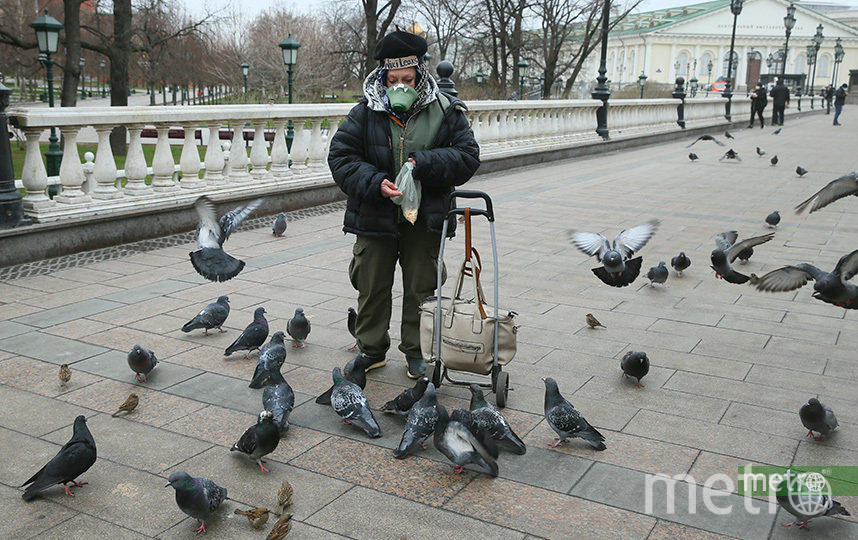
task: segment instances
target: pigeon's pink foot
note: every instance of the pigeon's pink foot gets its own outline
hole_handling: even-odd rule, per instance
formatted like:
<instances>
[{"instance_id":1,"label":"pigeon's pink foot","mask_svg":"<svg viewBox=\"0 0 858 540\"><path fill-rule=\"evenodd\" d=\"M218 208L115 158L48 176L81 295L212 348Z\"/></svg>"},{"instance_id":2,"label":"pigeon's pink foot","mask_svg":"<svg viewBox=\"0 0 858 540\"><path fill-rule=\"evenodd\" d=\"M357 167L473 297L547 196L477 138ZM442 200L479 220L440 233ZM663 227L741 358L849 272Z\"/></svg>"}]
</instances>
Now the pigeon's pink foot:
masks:
<instances>
[{"instance_id":1,"label":"pigeon's pink foot","mask_svg":"<svg viewBox=\"0 0 858 540\"><path fill-rule=\"evenodd\" d=\"M818 441L822 441L824 439L824 435L822 434L818 435L820 436L814 437L814 440Z\"/></svg>"},{"instance_id":2,"label":"pigeon's pink foot","mask_svg":"<svg viewBox=\"0 0 858 540\"><path fill-rule=\"evenodd\" d=\"M557 439L554 443L550 443L549 446L553 448L554 448L562 444L567 440L565 439Z\"/></svg>"},{"instance_id":3,"label":"pigeon's pink foot","mask_svg":"<svg viewBox=\"0 0 858 540\"><path fill-rule=\"evenodd\" d=\"M645 386L641 384L639 380L638 380L636 384L637 387L639 387L643 388Z\"/></svg>"},{"instance_id":4,"label":"pigeon's pink foot","mask_svg":"<svg viewBox=\"0 0 858 540\"><path fill-rule=\"evenodd\" d=\"M454 471L456 474L460 474L464 472L465 472L465 468L462 466L457 465L453 465Z\"/></svg>"},{"instance_id":5,"label":"pigeon's pink foot","mask_svg":"<svg viewBox=\"0 0 858 540\"><path fill-rule=\"evenodd\" d=\"M139 373L137 373L135 374L135 378L138 382L142 382L145 383L146 381L146 376Z\"/></svg>"},{"instance_id":6,"label":"pigeon's pink foot","mask_svg":"<svg viewBox=\"0 0 858 540\"><path fill-rule=\"evenodd\" d=\"M74 496L74 495L67 485L64 484L63 488L64 488L65 493L69 496L75 497Z\"/></svg>"},{"instance_id":7,"label":"pigeon's pink foot","mask_svg":"<svg viewBox=\"0 0 858 540\"><path fill-rule=\"evenodd\" d=\"M806 436L807 437L814 437L813 432L812 430L809 430Z\"/></svg>"},{"instance_id":8,"label":"pigeon's pink foot","mask_svg":"<svg viewBox=\"0 0 858 540\"><path fill-rule=\"evenodd\" d=\"M353 351L357 348L358 344L356 343L347 350L352 351Z\"/></svg>"},{"instance_id":9,"label":"pigeon's pink foot","mask_svg":"<svg viewBox=\"0 0 858 540\"><path fill-rule=\"evenodd\" d=\"M71 482L74 486L79 487L81 487L89 483L87 482L81 482L74 480Z\"/></svg>"},{"instance_id":10,"label":"pigeon's pink foot","mask_svg":"<svg viewBox=\"0 0 858 540\"><path fill-rule=\"evenodd\" d=\"M257 462L260 467L260 469L264 472L270 472L270 470L263 466L262 462L261 461Z\"/></svg>"},{"instance_id":11,"label":"pigeon's pink foot","mask_svg":"<svg viewBox=\"0 0 858 540\"><path fill-rule=\"evenodd\" d=\"M223 329L219 327L218 327L219 332L221 333L225 333L228 331Z\"/></svg>"},{"instance_id":12,"label":"pigeon's pink foot","mask_svg":"<svg viewBox=\"0 0 858 540\"><path fill-rule=\"evenodd\" d=\"M347 420L343 418L340 419L341 423L343 423L347 425L352 425L352 423Z\"/></svg>"},{"instance_id":13,"label":"pigeon's pink foot","mask_svg":"<svg viewBox=\"0 0 858 540\"><path fill-rule=\"evenodd\" d=\"M200 526L200 527L195 530L195 534L205 533L207 532L204 524L203 522Z\"/></svg>"}]
</instances>

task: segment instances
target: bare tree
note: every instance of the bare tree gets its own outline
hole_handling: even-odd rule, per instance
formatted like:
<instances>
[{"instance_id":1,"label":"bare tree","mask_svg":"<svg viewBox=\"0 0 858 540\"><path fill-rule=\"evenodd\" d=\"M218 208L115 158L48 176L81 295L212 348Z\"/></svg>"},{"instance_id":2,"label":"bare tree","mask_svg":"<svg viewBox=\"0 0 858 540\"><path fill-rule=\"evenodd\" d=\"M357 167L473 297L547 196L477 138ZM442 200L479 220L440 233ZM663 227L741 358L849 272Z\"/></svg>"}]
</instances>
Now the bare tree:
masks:
<instances>
[{"instance_id":1,"label":"bare tree","mask_svg":"<svg viewBox=\"0 0 858 540\"><path fill-rule=\"evenodd\" d=\"M401 5L401 0L386 0L380 8L378 0L361 0L364 11L366 23L366 39L365 44L366 58L364 72L364 76L375 68L377 64L373 57L376 46L379 40L386 35L388 29L396 16L397 12Z\"/></svg>"},{"instance_id":2,"label":"bare tree","mask_svg":"<svg viewBox=\"0 0 858 540\"><path fill-rule=\"evenodd\" d=\"M427 22L426 36L438 48L439 60L448 60L456 64L456 54L459 44L464 36L464 30L472 24L473 16L472 12L478 0L415 0L413 8L416 14L423 18Z\"/></svg>"}]
</instances>

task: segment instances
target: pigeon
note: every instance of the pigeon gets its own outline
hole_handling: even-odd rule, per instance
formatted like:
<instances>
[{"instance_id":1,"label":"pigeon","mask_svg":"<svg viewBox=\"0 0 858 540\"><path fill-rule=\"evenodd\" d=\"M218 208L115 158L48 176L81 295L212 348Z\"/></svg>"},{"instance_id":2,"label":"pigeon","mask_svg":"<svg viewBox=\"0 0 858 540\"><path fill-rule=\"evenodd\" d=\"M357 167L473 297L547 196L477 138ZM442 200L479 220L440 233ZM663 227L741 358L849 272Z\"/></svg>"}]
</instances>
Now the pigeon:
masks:
<instances>
[{"instance_id":1,"label":"pigeon","mask_svg":"<svg viewBox=\"0 0 858 540\"><path fill-rule=\"evenodd\" d=\"M586 421L582 415L560 394L556 381L552 377L543 378L545 386L544 411L546 420L553 430L558 434L559 438L549 446L555 447L563 443L570 437L580 437L597 450L601 451L606 449L604 436Z\"/></svg>"},{"instance_id":2,"label":"pigeon","mask_svg":"<svg viewBox=\"0 0 858 540\"><path fill-rule=\"evenodd\" d=\"M802 424L809 430L807 436L812 437L817 441L821 440L831 431L837 428L839 424L832 409L815 398L810 398L807 403L800 407L799 414ZM813 432L819 432L819 436L814 437Z\"/></svg>"},{"instance_id":3,"label":"pigeon","mask_svg":"<svg viewBox=\"0 0 858 540\"><path fill-rule=\"evenodd\" d=\"M497 450L487 432L483 432L482 441L476 437L467 426L456 420L451 419L443 405L437 404L438 417L433 438L435 448L454 463L454 470L457 474L465 471L464 466L473 463L487 470L491 476L497 477L499 470L496 462Z\"/></svg>"},{"instance_id":4,"label":"pigeon","mask_svg":"<svg viewBox=\"0 0 858 540\"><path fill-rule=\"evenodd\" d=\"M184 513L200 522L200 527L196 529L196 533L206 533L205 522L213 512L215 512L227 497L227 489L223 488L208 478L191 476L184 471L175 471L169 477L168 482L164 487L172 486L175 490L175 496L177 505Z\"/></svg>"},{"instance_id":5,"label":"pigeon","mask_svg":"<svg viewBox=\"0 0 858 540\"><path fill-rule=\"evenodd\" d=\"M813 297L824 302L848 309L858 309L858 286L848 282L858 271L858 249L841 257L833 270L829 273L824 271L809 263L801 263L775 269L760 277L752 276L752 283L759 290L767 292L783 292L798 289L811 280L815 280Z\"/></svg>"},{"instance_id":6,"label":"pigeon","mask_svg":"<svg viewBox=\"0 0 858 540\"><path fill-rule=\"evenodd\" d=\"M599 233L570 231L570 239L576 247L586 254L591 256L595 255L597 260L604 265L592 270L595 275L606 284L615 287L624 287L633 282L639 274L642 261L641 257L630 258L633 254L643 248L656 231L659 224L659 220L652 220L643 224L621 231L615 238L611 246L606 237Z\"/></svg>"},{"instance_id":7,"label":"pigeon","mask_svg":"<svg viewBox=\"0 0 858 540\"><path fill-rule=\"evenodd\" d=\"M760 236L749 238L737 243L738 233L735 231L727 231L717 235L715 240L716 244L716 249L711 252L711 268L715 271L716 277L724 279L730 283L739 284L743 284L749 281L750 277L734 270L730 264L738 257L743 250L756 246L769 241L774 237L774 233L772 232Z\"/></svg>"},{"instance_id":8,"label":"pigeon","mask_svg":"<svg viewBox=\"0 0 858 540\"><path fill-rule=\"evenodd\" d=\"M238 451L246 455L256 462L262 471L267 472L271 472L263 466L264 461L262 458L276 449L280 439L280 433L273 421L273 412L265 410L258 414L257 423L246 430L237 442L232 445L230 452Z\"/></svg>"},{"instance_id":9,"label":"pigeon","mask_svg":"<svg viewBox=\"0 0 858 540\"><path fill-rule=\"evenodd\" d=\"M373 416L366 397L360 387L343 376L340 368L335 367L332 372L334 387L330 398L332 407L344 423L356 425L365 431L370 438L377 438L382 436L381 430Z\"/></svg>"},{"instance_id":10,"label":"pigeon","mask_svg":"<svg viewBox=\"0 0 858 540\"><path fill-rule=\"evenodd\" d=\"M28 486L22 496L25 501L29 501L33 499L43 490L56 484L63 484L64 492L70 496L74 496L67 484L71 483L78 488L88 483L74 480L88 470L95 462L97 457L96 444L86 424L86 416L80 415L74 420L72 437L49 462L20 486Z\"/></svg>"},{"instance_id":11,"label":"pigeon","mask_svg":"<svg viewBox=\"0 0 858 540\"><path fill-rule=\"evenodd\" d=\"M276 237L281 237L285 232L287 228L287 222L283 212L277 214L272 226L273 235Z\"/></svg>"},{"instance_id":12,"label":"pigeon","mask_svg":"<svg viewBox=\"0 0 858 540\"><path fill-rule=\"evenodd\" d=\"M735 139L735 138L729 131L725 131L724 136L728 139Z\"/></svg>"},{"instance_id":13,"label":"pigeon","mask_svg":"<svg viewBox=\"0 0 858 540\"><path fill-rule=\"evenodd\" d=\"M680 252L677 256L672 257L671 261L671 265L676 273L677 277L681 277L683 271L690 267L691 261L684 252Z\"/></svg>"},{"instance_id":14,"label":"pigeon","mask_svg":"<svg viewBox=\"0 0 858 540\"><path fill-rule=\"evenodd\" d=\"M279 368L271 370L267 385L263 391L262 405L265 410L270 411L273 415L273 421L279 432L281 438L285 435L289 428L288 418L294 408L295 398L294 392L290 385L285 381Z\"/></svg>"},{"instance_id":15,"label":"pigeon","mask_svg":"<svg viewBox=\"0 0 858 540\"><path fill-rule=\"evenodd\" d=\"M699 159L699 156L696 154L692 152L688 154L688 156L689 160L693 162Z\"/></svg>"},{"instance_id":16,"label":"pigeon","mask_svg":"<svg viewBox=\"0 0 858 540\"><path fill-rule=\"evenodd\" d=\"M268 323L264 316L266 312L263 307L255 308L253 320L236 339L232 344L225 349L224 356L228 356L239 350L246 350L245 358L249 358L249 352L254 349L260 349L267 339L269 331Z\"/></svg>"},{"instance_id":17,"label":"pigeon","mask_svg":"<svg viewBox=\"0 0 858 540\"><path fill-rule=\"evenodd\" d=\"M344 377L348 380L354 383L362 389L366 387L366 371L368 367L378 361L375 359L362 354L357 354L353 359L346 363L343 369ZM315 402L318 404L329 405L331 394L335 385L332 385L328 390L316 398Z\"/></svg>"},{"instance_id":18,"label":"pigeon","mask_svg":"<svg viewBox=\"0 0 858 540\"><path fill-rule=\"evenodd\" d=\"M770 162L771 166L776 166L778 162L778 157L779 156L775 155L770 159Z\"/></svg>"},{"instance_id":19,"label":"pigeon","mask_svg":"<svg viewBox=\"0 0 858 540\"><path fill-rule=\"evenodd\" d=\"M483 391L478 384L472 382L469 386L471 393L469 408L476 425L480 429L487 431L498 447L518 455L524 455L526 451L526 445L512 429L508 422L496 408L486 401Z\"/></svg>"},{"instance_id":20,"label":"pigeon","mask_svg":"<svg viewBox=\"0 0 858 540\"><path fill-rule=\"evenodd\" d=\"M262 527L268 520L270 512L267 508L258 507L247 511L239 509L235 509L234 512L237 515L244 515L248 520L252 527L258 529Z\"/></svg>"},{"instance_id":21,"label":"pigeon","mask_svg":"<svg viewBox=\"0 0 858 540\"><path fill-rule=\"evenodd\" d=\"M645 352L628 351L622 358L620 366L623 373L623 377L629 376L637 379L636 386L643 387L640 381L648 372L650 367L650 362Z\"/></svg>"},{"instance_id":22,"label":"pigeon","mask_svg":"<svg viewBox=\"0 0 858 540\"><path fill-rule=\"evenodd\" d=\"M68 364L62 364L59 369L59 378L61 387L65 387L70 380L72 375L71 369L69 368Z\"/></svg>"},{"instance_id":23,"label":"pigeon","mask_svg":"<svg viewBox=\"0 0 858 540\"><path fill-rule=\"evenodd\" d=\"M720 158L719 157L719 162L724 160L727 159L733 159L738 161L740 162L743 160L739 157L738 153L731 148Z\"/></svg>"},{"instance_id":24,"label":"pigeon","mask_svg":"<svg viewBox=\"0 0 858 540\"><path fill-rule=\"evenodd\" d=\"M669 273L665 262L661 261L658 265L650 268L645 277L650 280L650 287L654 287L655 283L663 284L666 287L668 287L666 283Z\"/></svg>"},{"instance_id":25,"label":"pigeon","mask_svg":"<svg viewBox=\"0 0 858 540\"><path fill-rule=\"evenodd\" d=\"M802 167L801 166L797 166L795 171L796 173L799 177L803 177L808 171Z\"/></svg>"},{"instance_id":26,"label":"pigeon","mask_svg":"<svg viewBox=\"0 0 858 540\"><path fill-rule=\"evenodd\" d=\"M587 325L591 328L601 327L606 329L606 326L599 321L590 313L587 313L585 317L585 321Z\"/></svg>"},{"instance_id":27,"label":"pigeon","mask_svg":"<svg viewBox=\"0 0 858 540\"><path fill-rule=\"evenodd\" d=\"M230 311L229 300L227 296L221 296L213 303L209 304L205 307L191 320L182 327L182 331L187 333L195 329L204 328L204 335L208 335L208 329L216 328L222 333L227 331L222 329Z\"/></svg>"},{"instance_id":28,"label":"pigeon","mask_svg":"<svg viewBox=\"0 0 858 540\"><path fill-rule=\"evenodd\" d=\"M765 221L769 227L773 228L777 226L780 222L781 218L778 211L774 211L768 215L765 219Z\"/></svg>"},{"instance_id":29,"label":"pigeon","mask_svg":"<svg viewBox=\"0 0 858 540\"><path fill-rule=\"evenodd\" d=\"M239 206L222 216L220 220L216 220L214 203L206 195L197 199L194 206L199 218L199 223L196 230L197 250L190 253L190 259L195 270L202 276L211 281L220 282L228 280L239 274L246 264L225 252L222 247L225 241L254 210L261 205L264 199L257 199L245 205Z\"/></svg>"},{"instance_id":30,"label":"pigeon","mask_svg":"<svg viewBox=\"0 0 858 540\"><path fill-rule=\"evenodd\" d=\"M287 321L286 329L288 334L293 340L293 346L296 347L305 348L306 346L304 342L310 333L311 327L310 321L305 317L303 308L298 307L295 311L294 316Z\"/></svg>"},{"instance_id":31,"label":"pigeon","mask_svg":"<svg viewBox=\"0 0 858 540\"><path fill-rule=\"evenodd\" d=\"M291 530L291 523L292 513L287 514L283 514L274 525L265 540L281 540L287 536Z\"/></svg>"},{"instance_id":32,"label":"pigeon","mask_svg":"<svg viewBox=\"0 0 858 540\"><path fill-rule=\"evenodd\" d=\"M349 332L352 337L356 339L356 329L357 313L353 307L348 307L347 327ZM353 352L357 347L358 345L356 341L348 350Z\"/></svg>"},{"instance_id":33,"label":"pigeon","mask_svg":"<svg viewBox=\"0 0 858 540\"><path fill-rule=\"evenodd\" d=\"M779 128L771 132L774 134L772 135L777 135L781 133L782 129L783 128Z\"/></svg>"},{"instance_id":34,"label":"pigeon","mask_svg":"<svg viewBox=\"0 0 858 540\"><path fill-rule=\"evenodd\" d=\"M767 153L759 147L756 147L756 152L759 158L765 155Z\"/></svg>"},{"instance_id":35,"label":"pigeon","mask_svg":"<svg viewBox=\"0 0 858 540\"><path fill-rule=\"evenodd\" d=\"M127 356L127 361L129 366L135 373L135 379L140 382L147 382L146 376L151 372L158 363L158 360L152 350L141 347L139 344L135 344Z\"/></svg>"},{"instance_id":36,"label":"pigeon","mask_svg":"<svg viewBox=\"0 0 858 540\"><path fill-rule=\"evenodd\" d=\"M706 134L699 137L693 142L686 147L687 148L692 146L700 141L712 141L720 146L724 146L726 145L715 138L716 137Z\"/></svg>"},{"instance_id":37,"label":"pigeon","mask_svg":"<svg viewBox=\"0 0 858 540\"><path fill-rule=\"evenodd\" d=\"M121 404L116 412L112 414L113 417L117 417L124 412L126 415L129 414L135 410L139 403L139 396L135 393L131 393L125 401Z\"/></svg>"},{"instance_id":38,"label":"pigeon","mask_svg":"<svg viewBox=\"0 0 858 540\"><path fill-rule=\"evenodd\" d=\"M422 377L415 383L414 387L405 389L393 399L385 403L380 410L383 412L393 413L402 416L408 416L412 406L422 398L427 388L429 381L428 377Z\"/></svg>"},{"instance_id":39,"label":"pigeon","mask_svg":"<svg viewBox=\"0 0 858 540\"><path fill-rule=\"evenodd\" d=\"M854 195L858 196L858 172L857 170L837 178L815 193L809 198L795 207L796 213L801 214L812 201L813 203L808 213L812 213L823 208L836 201L849 195Z\"/></svg>"},{"instance_id":40,"label":"pigeon","mask_svg":"<svg viewBox=\"0 0 858 540\"><path fill-rule=\"evenodd\" d=\"M273 371L278 371L285 361L287 354L284 342L285 337L283 331L277 331L271 336L271 340L261 348L259 353L256 367L251 381L248 387L256 389L262 388L266 383Z\"/></svg>"},{"instance_id":41,"label":"pigeon","mask_svg":"<svg viewBox=\"0 0 858 540\"><path fill-rule=\"evenodd\" d=\"M428 383L428 379L424 378L427 382L424 394L412 407L407 419L399 445L393 450L393 454L397 459L402 459L413 453L419 447L424 447L424 441L432 434L435 429L439 414L434 384Z\"/></svg>"},{"instance_id":42,"label":"pigeon","mask_svg":"<svg viewBox=\"0 0 858 540\"><path fill-rule=\"evenodd\" d=\"M808 527L811 519L826 516L832 516L840 514L847 516L851 515L839 502L835 501L828 496L818 492L814 493L802 485L794 486L796 482L800 482L791 470L787 470L784 474L786 486L785 487L786 493L776 495L778 504L798 519L782 525L788 527L795 525L800 529Z\"/></svg>"},{"instance_id":43,"label":"pigeon","mask_svg":"<svg viewBox=\"0 0 858 540\"><path fill-rule=\"evenodd\" d=\"M281 484L281 486L278 491L277 498L277 504L281 511L292 504L293 494L294 491L292 486L288 480L284 480Z\"/></svg>"}]
</instances>

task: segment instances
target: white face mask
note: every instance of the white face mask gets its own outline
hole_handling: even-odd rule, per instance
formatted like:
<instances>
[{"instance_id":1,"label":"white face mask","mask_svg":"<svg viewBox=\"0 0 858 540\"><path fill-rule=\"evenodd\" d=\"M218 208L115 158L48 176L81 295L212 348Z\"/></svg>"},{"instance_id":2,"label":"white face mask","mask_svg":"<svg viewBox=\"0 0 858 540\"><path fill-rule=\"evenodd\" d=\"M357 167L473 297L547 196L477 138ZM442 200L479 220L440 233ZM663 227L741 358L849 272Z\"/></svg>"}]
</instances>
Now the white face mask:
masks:
<instances>
[{"instance_id":1,"label":"white face mask","mask_svg":"<svg viewBox=\"0 0 858 540\"><path fill-rule=\"evenodd\" d=\"M392 109L397 112L404 112L409 110L418 99L418 94L416 90L410 86L401 83L386 88L385 92L389 99Z\"/></svg>"}]
</instances>

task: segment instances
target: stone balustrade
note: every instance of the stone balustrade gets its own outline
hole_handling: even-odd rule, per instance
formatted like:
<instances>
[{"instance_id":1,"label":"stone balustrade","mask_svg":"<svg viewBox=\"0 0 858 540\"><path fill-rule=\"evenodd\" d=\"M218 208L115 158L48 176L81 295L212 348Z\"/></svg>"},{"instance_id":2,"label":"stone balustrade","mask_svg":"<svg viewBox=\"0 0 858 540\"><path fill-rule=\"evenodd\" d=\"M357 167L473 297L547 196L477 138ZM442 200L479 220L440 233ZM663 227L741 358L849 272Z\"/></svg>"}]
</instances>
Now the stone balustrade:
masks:
<instances>
[{"instance_id":1,"label":"stone balustrade","mask_svg":"<svg viewBox=\"0 0 858 540\"><path fill-rule=\"evenodd\" d=\"M326 162L329 141L353 104L301 104L293 105L242 105L173 107L39 108L18 107L8 111L13 122L24 132L27 147L20 185L27 190L23 202L25 215L36 222L49 222L78 217L135 213L188 205L202 193L219 198L262 196L266 194L333 184ZM519 155L540 153L589 144L606 144L595 132L595 110L601 103L595 100L548 100L540 101L470 101L468 115L481 148L483 162ZM627 99L609 101L608 124L612 140L679 131L675 99ZM725 126L723 98L716 97L685 101L686 127ZM58 178L48 179L39 144L40 137L52 126L57 127L63 136L63 156ZM119 171L109 143L110 131L118 125L128 129L128 148L124 169ZM79 132L94 129L98 144L94 159L82 161L78 147ZM154 126L157 136L152 163L145 162L141 132ZM172 127L185 130L179 163L174 162L169 134ZM48 195L48 183L59 183L62 191L51 200ZM295 129L290 152L285 135L290 121ZM203 159L194 132L202 128ZM231 133L231 144L222 144L221 133ZM739 110L737 103L746 98L734 98L734 110Z\"/></svg>"}]
</instances>

